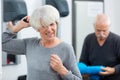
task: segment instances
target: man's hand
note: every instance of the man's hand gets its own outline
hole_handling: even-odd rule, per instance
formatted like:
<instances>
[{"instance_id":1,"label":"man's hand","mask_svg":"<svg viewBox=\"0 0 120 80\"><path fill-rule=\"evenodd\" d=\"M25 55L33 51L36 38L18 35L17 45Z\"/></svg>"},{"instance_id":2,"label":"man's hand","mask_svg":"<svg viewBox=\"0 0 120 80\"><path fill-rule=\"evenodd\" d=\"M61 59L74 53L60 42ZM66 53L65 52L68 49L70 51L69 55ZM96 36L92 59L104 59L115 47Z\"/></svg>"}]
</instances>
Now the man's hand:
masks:
<instances>
[{"instance_id":1,"label":"man's hand","mask_svg":"<svg viewBox=\"0 0 120 80\"><path fill-rule=\"evenodd\" d=\"M110 67L106 67L101 69L105 71L98 73L101 75L110 75L115 73L115 68Z\"/></svg>"}]
</instances>

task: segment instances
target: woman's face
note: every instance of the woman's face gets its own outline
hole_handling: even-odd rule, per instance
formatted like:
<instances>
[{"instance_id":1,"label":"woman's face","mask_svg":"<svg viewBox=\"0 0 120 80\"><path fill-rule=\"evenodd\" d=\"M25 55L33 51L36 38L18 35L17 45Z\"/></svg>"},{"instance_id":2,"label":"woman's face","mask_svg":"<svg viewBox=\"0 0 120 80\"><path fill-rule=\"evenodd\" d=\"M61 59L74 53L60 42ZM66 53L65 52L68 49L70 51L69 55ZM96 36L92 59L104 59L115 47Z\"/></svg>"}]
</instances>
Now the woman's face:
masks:
<instances>
[{"instance_id":1,"label":"woman's face","mask_svg":"<svg viewBox=\"0 0 120 80\"><path fill-rule=\"evenodd\" d=\"M42 40L49 41L50 40L54 40L56 38L57 24L58 23L54 22L52 23L47 26L43 26L38 30L40 33Z\"/></svg>"}]
</instances>

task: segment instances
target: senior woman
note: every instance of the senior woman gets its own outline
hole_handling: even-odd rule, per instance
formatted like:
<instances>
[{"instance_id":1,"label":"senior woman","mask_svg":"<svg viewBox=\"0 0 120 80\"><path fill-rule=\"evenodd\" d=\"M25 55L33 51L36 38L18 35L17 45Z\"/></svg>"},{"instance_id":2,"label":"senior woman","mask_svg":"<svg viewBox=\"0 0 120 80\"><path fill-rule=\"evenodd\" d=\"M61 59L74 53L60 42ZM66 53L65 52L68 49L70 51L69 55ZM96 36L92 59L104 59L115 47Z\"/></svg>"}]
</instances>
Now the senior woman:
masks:
<instances>
[{"instance_id":1,"label":"senior woman","mask_svg":"<svg viewBox=\"0 0 120 80\"><path fill-rule=\"evenodd\" d=\"M68 44L56 37L58 22L59 24L59 13L56 8L53 7L49 5L45 5L41 7L36 9L33 13L30 18L27 16L25 17L21 20L15 25L12 24L12 22L8 22L7 28L8 26L9 31L3 33L2 43L3 51L5 51L9 53L17 54L21 54L26 55L27 61L27 67L28 71L27 76L27 80L82 80L81 74L80 73L77 67L74 52L72 46ZM39 32L41 37L40 39L38 38L17 39L14 39L14 38L19 31L25 28L30 27L28 26L32 26L35 30ZM24 22L24 19L27 19L26 22Z\"/></svg>"}]
</instances>

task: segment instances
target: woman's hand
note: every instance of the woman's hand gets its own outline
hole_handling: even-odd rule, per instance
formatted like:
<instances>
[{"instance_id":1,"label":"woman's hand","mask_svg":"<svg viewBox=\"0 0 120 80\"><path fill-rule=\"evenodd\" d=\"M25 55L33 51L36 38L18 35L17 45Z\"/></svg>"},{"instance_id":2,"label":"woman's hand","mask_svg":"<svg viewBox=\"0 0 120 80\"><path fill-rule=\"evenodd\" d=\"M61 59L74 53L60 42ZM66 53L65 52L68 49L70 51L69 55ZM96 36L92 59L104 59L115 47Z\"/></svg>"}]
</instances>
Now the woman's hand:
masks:
<instances>
[{"instance_id":1,"label":"woman's hand","mask_svg":"<svg viewBox=\"0 0 120 80\"><path fill-rule=\"evenodd\" d=\"M110 75L115 73L115 68L110 67L106 67L101 69L105 71L98 73L101 75Z\"/></svg>"},{"instance_id":2,"label":"woman's hand","mask_svg":"<svg viewBox=\"0 0 120 80\"><path fill-rule=\"evenodd\" d=\"M62 62L59 56L55 54L52 54L50 58L50 65L53 70L57 72L62 76L65 76L63 75L67 74L68 70L64 67Z\"/></svg>"},{"instance_id":3,"label":"woman's hand","mask_svg":"<svg viewBox=\"0 0 120 80\"><path fill-rule=\"evenodd\" d=\"M23 18L14 25L13 24L11 21L7 23L7 27L10 31L14 33L18 32L22 29L25 28L30 27L30 24L22 20L25 19L29 22L29 18L30 20L29 16L26 16Z\"/></svg>"},{"instance_id":4,"label":"woman's hand","mask_svg":"<svg viewBox=\"0 0 120 80\"><path fill-rule=\"evenodd\" d=\"M19 21L21 22L19 22L22 27L25 28L30 27L30 26L29 22L30 18L29 16L26 16ZM26 21L24 21L25 18ZM21 25L21 24L22 24L23 25Z\"/></svg>"}]
</instances>

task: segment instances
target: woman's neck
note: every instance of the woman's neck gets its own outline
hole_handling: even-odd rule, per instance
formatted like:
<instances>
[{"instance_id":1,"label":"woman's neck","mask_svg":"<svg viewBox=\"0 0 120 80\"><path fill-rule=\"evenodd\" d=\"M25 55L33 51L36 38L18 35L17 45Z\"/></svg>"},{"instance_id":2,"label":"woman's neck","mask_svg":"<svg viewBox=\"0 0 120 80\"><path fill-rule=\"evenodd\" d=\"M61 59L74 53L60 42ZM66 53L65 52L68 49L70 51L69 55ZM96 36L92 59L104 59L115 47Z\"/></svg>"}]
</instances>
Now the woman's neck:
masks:
<instances>
[{"instance_id":1,"label":"woman's neck","mask_svg":"<svg viewBox=\"0 0 120 80\"><path fill-rule=\"evenodd\" d=\"M56 38L52 40L41 40L40 43L42 46L49 48L53 47L61 43L61 40L57 38Z\"/></svg>"}]
</instances>

